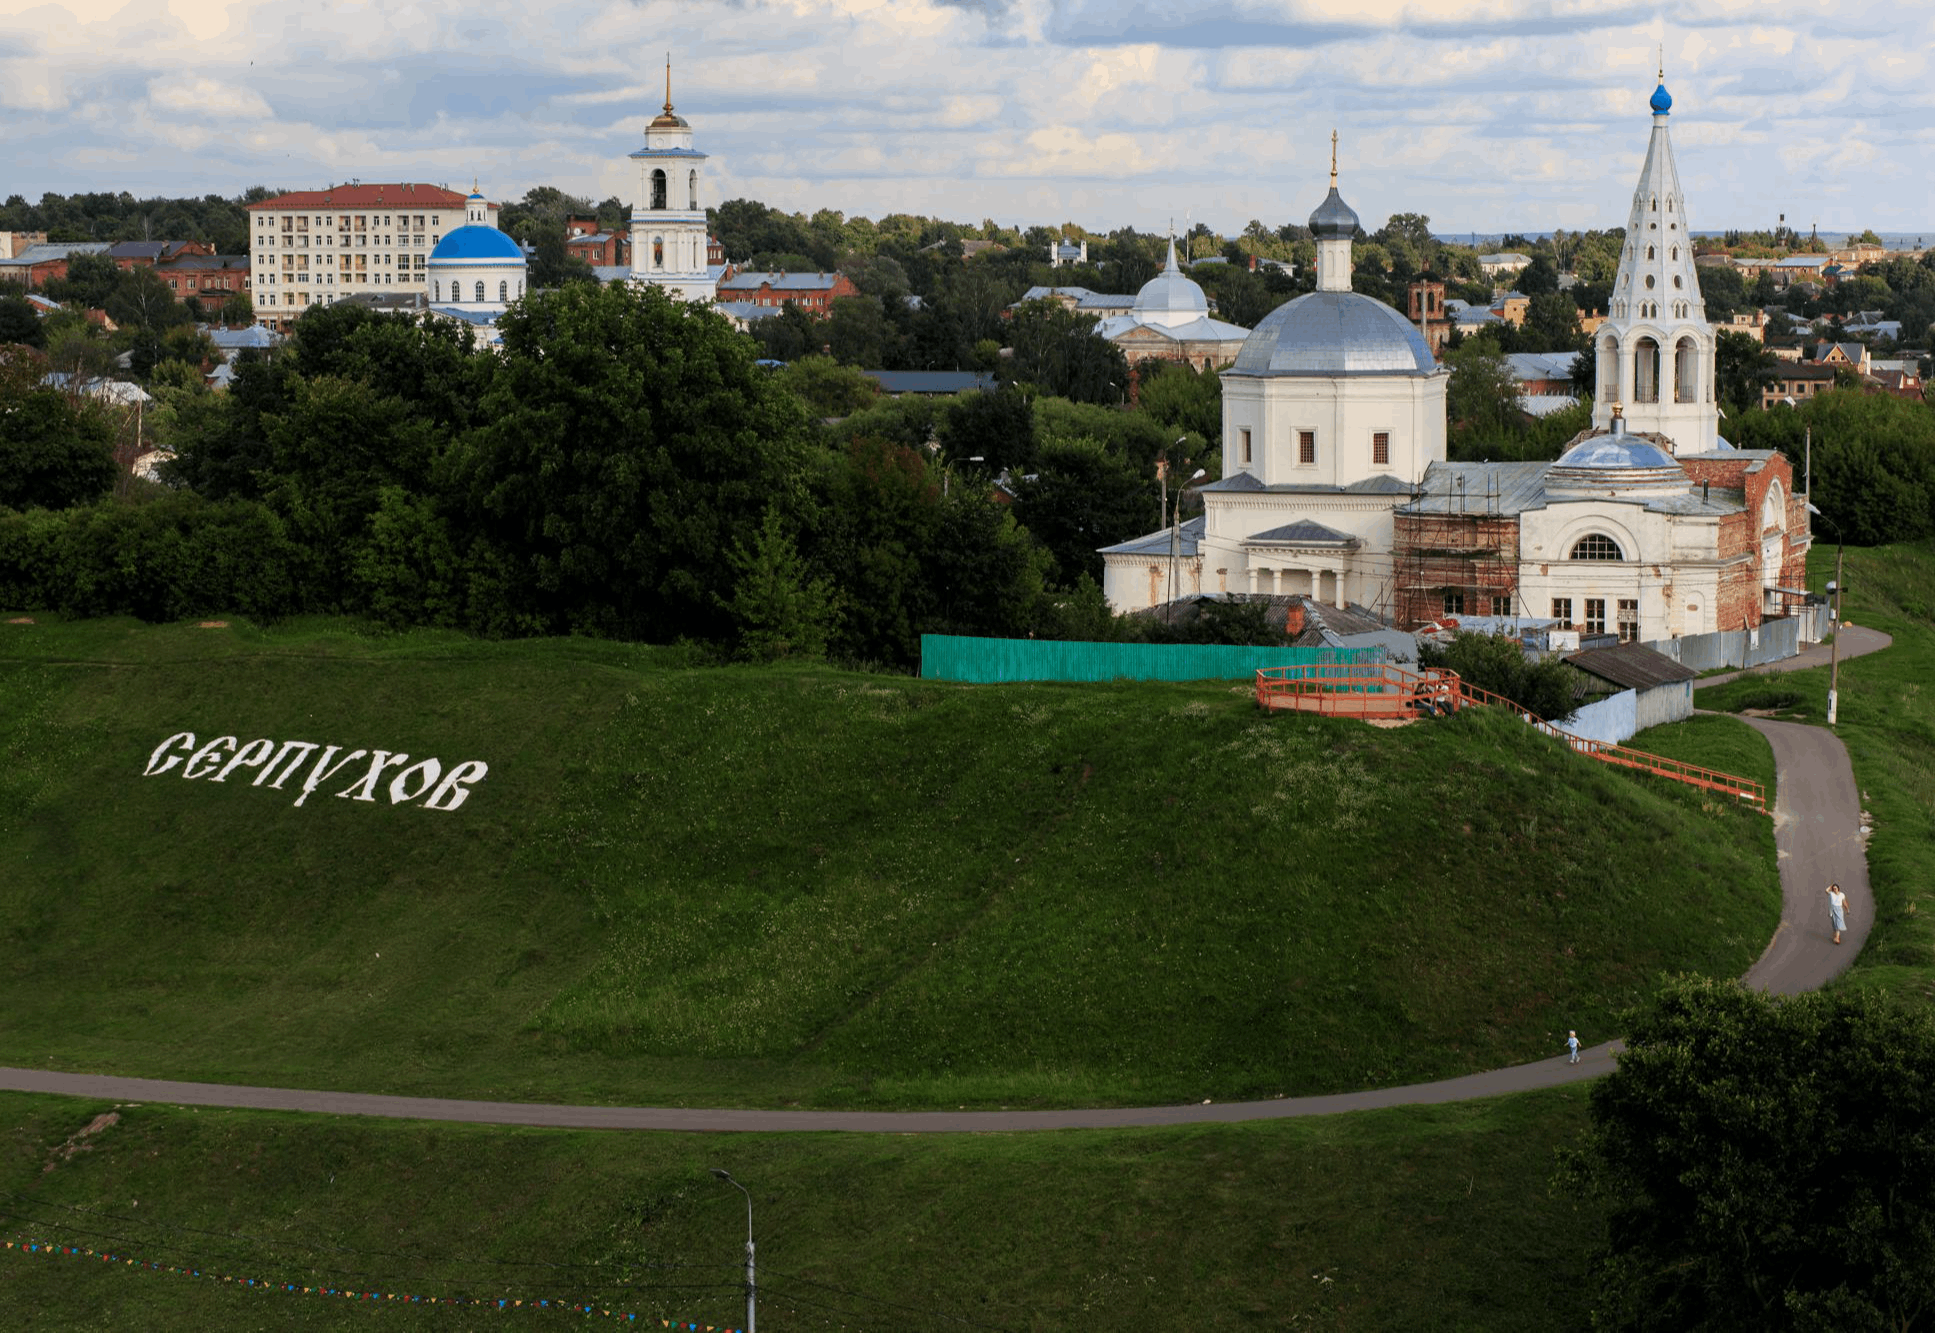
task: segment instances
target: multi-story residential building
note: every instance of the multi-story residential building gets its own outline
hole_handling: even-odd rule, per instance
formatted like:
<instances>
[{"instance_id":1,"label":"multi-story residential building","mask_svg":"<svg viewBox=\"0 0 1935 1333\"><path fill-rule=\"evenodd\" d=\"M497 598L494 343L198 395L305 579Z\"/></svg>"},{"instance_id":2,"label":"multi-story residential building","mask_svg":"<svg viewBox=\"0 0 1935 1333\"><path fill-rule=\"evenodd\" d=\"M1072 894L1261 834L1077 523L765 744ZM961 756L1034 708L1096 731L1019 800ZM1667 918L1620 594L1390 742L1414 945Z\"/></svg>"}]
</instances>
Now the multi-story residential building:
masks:
<instances>
[{"instance_id":1,"label":"multi-story residential building","mask_svg":"<svg viewBox=\"0 0 1935 1333\"><path fill-rule=\"evenodd\" d=\"M428 256L447 232L465 225L466 196L460 192L422 183L356 184L286 194L250 205L250 288L259 320L278 330L286 329L303 310L352 295L373 294L395 295L428 294Z\"/></svg>"}]
</instances>

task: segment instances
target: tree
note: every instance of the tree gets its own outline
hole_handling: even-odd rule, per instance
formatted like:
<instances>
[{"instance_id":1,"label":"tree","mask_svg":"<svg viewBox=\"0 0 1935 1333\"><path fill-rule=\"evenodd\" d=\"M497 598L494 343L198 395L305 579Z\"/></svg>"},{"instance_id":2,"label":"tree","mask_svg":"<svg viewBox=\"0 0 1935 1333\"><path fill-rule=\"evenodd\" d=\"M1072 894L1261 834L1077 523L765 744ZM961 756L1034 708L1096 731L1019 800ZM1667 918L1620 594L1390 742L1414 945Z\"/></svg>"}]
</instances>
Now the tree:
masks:
<instances>
[{"instance_id":1,"label":"tree","mask_svg":"<svg viewBox=\"0 0 1935 1333\"><path fill-rule=\"evenodd\" d=\"M1018 381L1038 385L1044 392L1082 402L1105 403L1119 401L1126 388L1128 367L1120 350L1095 334L1095 320L1051 301L1034 301L1015 312L1010 328L1013 374Z\"/></svg>"},{"instance_id":2,"label":"tree","mask_svg":"<svg viewBox=\"0 0 1935 1333\"><path fill-rule=\"evenodd\" d=\"M1560 1180L1610 1208L1607 1244L1597 1257L1595 1327L1604 1330L1892 1330L1923 1326L1935 1313L1935 1021L1874 991L1836 991L1773 998L1731 981L1682 979L1672 983L1632 1025L1616 1070L1592 1088L1590 1129L1582 1147L1567 1155Z\"/></svg>"},{"instance_id":3,"label":"tree","mask_svg":"<svg viewBox=\"0 0 1935 1333\"><path fill-rule=\"evenodd\" d=\"M1443 359L1453 367L1447 387L1447 411L1454 434L1476 447L1507 436L1520 423L1519 388L1507 362L1489 338L1472 337L1456 349L1447 349Z\"/></svg>"},{"instance_id":4,"label":"tree","mask_svg":"<svg viewBox=\"0 0 1935 1333\"><path fill-rule=\"evenodd\" d=\"M725 555L737 544L750 544L768 506L792 513L803 499L807 419L797 401L754 364L753 346L716 313L679 303L654 287L573 285L528 297L499 320L503 356L482 402L481 424L466 433L440 475L476 529L504 554L518 581L504 592L516 608L553 626L666 643L681 636L720 640L731 628L723 607L733 580Z\"/></svg>"},{"instance_id":5,"label":"tree","mask_svg":"<svg viewBox=\"0 0 1935 1333\"><path fill-rule=\"evenodd\" d=\"M1578 320L1578 309L1568 294L1553 290L1530 297L1520 350L1548 352L1583 351L1587 345Z\"/></svg>"},{"instance_id":6,"label":"tree","mask_svg":"<svg viewBox=\"0 0 1935 1333\"><path fill-rule=\"evenodd\" d=\"M46 340L40 317L30 302L19 294L0 295L0 345L15 344L38 348L44 346Z\"/></svg>"},{"instance_id":7,"label":"tree","mask_svg":"<svg viewBox=\"0 0 1935 1333\"><path fill-rule=\"evenodd\" d=\"M737 635L735 655L745 660L767 662L788 656L814 660L824 656L832 627L837 619L837 599L829 579L811 577L776 508L768 508L751 548L737 543L727 555L735 580L732 597L724 603L735 624Z\"/></svg>"},{"instance_id":8,"label":"tree","mask_svg":"<svg viewBox=\"0 0 1935 1333\"><path fill-rule=\"evenodd\" d=\"M123 274L104 305L108 314L118 325L160 331L178 325L193 324L193 313L179 301L163 279L148 268L136 266Z\"/></svg>"},{"instance_id":9,"label":"tree","mask_svg":"<svg viewBox=\"0 0 1935 1333\"><path fill-rule=\"evenodd\" d=\"M1425 668L1450 668L1463 680L1479 688L1507 698L1535 716L1561 724L1575 712L1572 669L1554 655L1530 662L1516 638L1460 631L1444 646L1420 639L1418 664Z\"/></svg>"},{"instance_id":10,"label":"tree","mask_svg":"<svg viewBox=\"0 0 1935 1333\"><path fill-rule=\"evenodd\" d=\"M0 509L40 507L58 509L94 501L108 492L117 474L112 453L115 431L103 408L93 400L65 394L42 383L47 363L35 352L16 347L0 350Z\"/></svg>"},{"instance_id":11,"label":"tree","mask_svg":"<svg viewBox=\"0 0 1935 1333\"><path fill-rule=\"evenodd\" d=\"M950 403L940 424L943 455L950 465L984 470L991 476L1006 471L1018 473L1029 469L1034 463L1037 447L1035 413L1029 394L1011 386L992 392L968 392Z\"/></svg>"},{"instance_id":12,"label":"tree","mask_svg":"<svg viewBox=\"0 0 1935 1333\"><path fill-rule=\"evenodd\" d=\"M776 382L799 399L815 418L843 418L872 405L880 395L878 383L855 367L842 365L830 357L814 355L794 360L773 375Z\"/></svg>"},{"instance_id":13,"label":"tree","mask_svg":"<svg viewBox=\"0 0 1935 1333\"><path fill-rule=\"evenodd\" d=\"M1746 284L1743 275L1730 264L1701 265L1697 272L1698 287L1710 320L1718 320L1732 313L1746 304Z\"/></svg>"},{"instance_id":14,"label":"tree","mask_svg":"<svg viewBox=\"0 0 1935 1333\"><path fill-rule=\"evenodd\" d=\"M1763 343L1748 334L1721 329L1716 336L1715 359L1716 392L1732 418L1760 405L1763 389L1775 379L1779 362Z\"/></svg>"},{"instance_id":15,"label":"tree","mask_svg":"<svg viewBox=\"0 0 1935 1333\"><path fill-rule=\"evenodd\" d=\"M1222 436L1222 403L1219 376L1215 370L1198 371L1185 363L1145 362L1138 367L1140 374L1137 391L1137 406L1150 417L1170 429L1193 433L1208 441L1220 440Z\"/></svg>"},{"instance_id":16,"label":"tree","mask_svg":"<svg viewBox=\"0 0 1935 1333\"><path fill-rule=\"evenodd\" d=\"M1015 515L1054 558L1054 579L1060 587L1071 588L1082 574L1100 580L1104 568L1097 550L1149 530L1151 517L1146 483L1123 457L1092 438L1052 439L1042 445L1036 471L1016 485Z\"/></svg>"}]
</instances>

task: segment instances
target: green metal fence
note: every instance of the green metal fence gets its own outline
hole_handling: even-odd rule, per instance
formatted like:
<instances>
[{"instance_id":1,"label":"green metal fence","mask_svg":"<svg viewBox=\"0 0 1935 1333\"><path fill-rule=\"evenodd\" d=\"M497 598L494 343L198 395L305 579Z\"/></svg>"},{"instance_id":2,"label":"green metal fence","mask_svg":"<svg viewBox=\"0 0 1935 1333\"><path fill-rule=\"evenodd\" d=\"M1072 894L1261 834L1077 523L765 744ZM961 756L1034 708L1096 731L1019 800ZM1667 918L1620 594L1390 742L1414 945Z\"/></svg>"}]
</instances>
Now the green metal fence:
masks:
<instances>
[{"instance_id":1,"label":"green metal fence","mask_svg":"<svg viewBox=\"0 0 1935 1333\"><path fill-rule=\"evenodd\" d=\"M1263 667L1373 665L1387 661L1385 648L1246 647L1222 645L1163 645L922 635L921 672L922 678L977 683L1063 681L1247 679Z\"/></svg>"}]
</instances>

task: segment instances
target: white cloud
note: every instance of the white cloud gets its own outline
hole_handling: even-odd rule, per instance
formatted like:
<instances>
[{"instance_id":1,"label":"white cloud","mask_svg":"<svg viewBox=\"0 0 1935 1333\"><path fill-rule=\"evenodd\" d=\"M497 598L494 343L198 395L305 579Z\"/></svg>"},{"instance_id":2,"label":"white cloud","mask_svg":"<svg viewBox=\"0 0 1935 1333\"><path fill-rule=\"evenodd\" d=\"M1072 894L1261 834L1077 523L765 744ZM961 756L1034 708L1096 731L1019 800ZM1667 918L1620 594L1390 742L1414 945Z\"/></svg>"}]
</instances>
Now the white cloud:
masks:
<instances>
[{"instance_id":1,"label":"white cloud","mask_svg":"<svg viewBox=\"0 0 1935 1333\"><path fill-rule=\"evenodd\" d=\"M1628 0L799 0L560 0L544 8L503 0L361 0L309 6L262 0L70 0L0 14L0 102L12 115L8 191L236 192L254 183L301 186L353 176L453 180L479 174L500 198L539 184L628 199L636 180L626 157L664 96L662 52L673 52L673 98L710 154L715 199L743 192L782 207L871 215L899 209L954 217L1152 227L1185 208L1220 230L1303 218L1322 196L1331 126L1342 134L1345 194L1370 226L1396 210L1424 212L1448 229L1618 225L1646 140L1653 75L1664 56L1682 175L1697 217L1713 227L1821 211L1823 226L1935 227L1921 163L1935 138L1935 63L1895 10L1825 9L1802 0L1683 0L1668 21Z\"/></svg>"}]
</instances>

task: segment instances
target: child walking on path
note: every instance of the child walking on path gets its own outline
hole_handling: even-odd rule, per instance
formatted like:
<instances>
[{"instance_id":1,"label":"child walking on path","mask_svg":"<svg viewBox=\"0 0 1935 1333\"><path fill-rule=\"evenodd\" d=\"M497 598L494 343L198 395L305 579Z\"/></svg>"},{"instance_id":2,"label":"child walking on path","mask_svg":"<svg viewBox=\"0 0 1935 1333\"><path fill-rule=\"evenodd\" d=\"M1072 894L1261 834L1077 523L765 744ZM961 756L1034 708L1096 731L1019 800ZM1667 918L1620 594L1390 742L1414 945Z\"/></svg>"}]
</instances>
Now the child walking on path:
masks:
<instances>
[{"instance_id":1,"label":"child walking on path","mask_svg":"<svg viewBox=\"0 0 1935 1333\"><path fill-rule=\"evenodd\" d=\"M1838 944L1842 943L1841 934L1847 928L1845 913L1847 898L1837 883L1829 885L1827 891L1833 935L1833 943Z\"/></svg>"},{"instance_id":2,"label":"child walking on path","mask_svg":"<svg viewBox=\"0 0 1935 1333\"><path fill-rule=\"evenodd\" d=\"M1580 1041L1575 1030L1569 1031L1566 1044L1569 1052L1568 1064L1576 1064L1580 1062Z\"/></svg>"}]
</instances>

